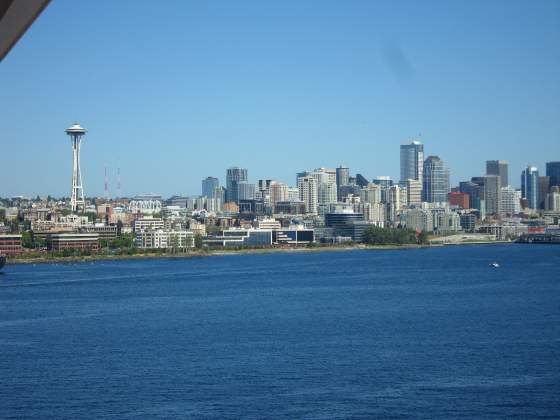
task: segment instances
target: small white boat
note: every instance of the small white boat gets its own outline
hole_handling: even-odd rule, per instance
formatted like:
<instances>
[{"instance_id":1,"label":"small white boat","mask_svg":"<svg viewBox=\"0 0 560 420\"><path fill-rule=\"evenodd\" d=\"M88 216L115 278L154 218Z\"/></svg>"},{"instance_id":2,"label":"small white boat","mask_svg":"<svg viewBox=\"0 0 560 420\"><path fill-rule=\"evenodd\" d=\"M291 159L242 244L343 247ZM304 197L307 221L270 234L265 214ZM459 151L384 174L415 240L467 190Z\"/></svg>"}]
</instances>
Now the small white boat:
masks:
<instances>
[{"instance_id":1,"label":"small white boat","mask_svg":"<svg viewBox=\"0 0 560 420\"><path fill-rule=\"evenodd\" d=\"M497 262L493 262L489 264L489 266L495 268L499 268L500 266Z\"/></svg>"}]
</instances>

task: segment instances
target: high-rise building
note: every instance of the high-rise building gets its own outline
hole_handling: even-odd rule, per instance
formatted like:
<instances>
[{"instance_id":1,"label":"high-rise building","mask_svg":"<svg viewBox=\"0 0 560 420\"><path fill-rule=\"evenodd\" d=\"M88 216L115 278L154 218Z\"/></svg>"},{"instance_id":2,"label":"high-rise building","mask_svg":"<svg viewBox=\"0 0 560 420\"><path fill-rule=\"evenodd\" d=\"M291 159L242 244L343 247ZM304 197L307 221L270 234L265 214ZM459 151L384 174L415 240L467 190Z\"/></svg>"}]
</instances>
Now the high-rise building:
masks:
<instances>
[{"instance_id":1,"label":"high-rise building","mask_svg":"<svg viewBox=\"0 0 560 420\"><path fill-rule=\"evenodd\" d=\"M539 172L537 167L533 166L527 166L522 172L521 180L522 194L522 198L527 200L527 206L532 209L538 209L539 200L538 196L539 192Z\"/></svg>"},{"instance_id":2,"label":"high-rise building","mask_svg":"<svg viewBox=\"0 0 560 420\"><path fill-rule=\"evenodd\" d=\"M284 202L288 200L288 186L284 183L277 181L271 181L269 188L270 194L270 201L273 211L275 211L277 202Z\"/></svg>"},{"instance_id":3,"label":"high-rise building","mask_svg":"<svg viewBox=\"0 0 560 420\"><path fill-rule=\"evenodd\" d=\"M548 176L540 176L539 179L539 183L538 204L538 208L541 209L545 209L545 205L547 194L549 193L550 187L550 177Z\"/></svg>"},{"instance_id":4,"label":"high-rise building","mask_svg":"<svg viewBox=\"0 0 560 420\"><path fill-rule=\"evenodd\" d=\"M349 184L349 168L343 165L341 165L336 169L336 173L337 195L337 200L340 201L342 200L340 189L341 186L345 186Z\"/></svg>"},{"instance_id":5,"label":"high-rise building","mask_svg":"<svg viewBox=\"0 0 560 420\"><path fill-rule=\"evenodd\" d=\"M208 198L214 198L215 191L219 186L219 181L217 177L208 177L202 180L202 195Z\"/></svg>"},{"instance_id":6,"label":"high-rise building","mask_svg":"<svg viewBox=\"0 0 560 420\"><path fill-rule=\"evenodd\" d=\"M424 145L417 141L414 141L409 144L403 145L400 146L400 181L404 183L409 179L421 181L420 182L422 186L424 155Z\"/></svg>"},{"instance_id":7,"label":"high-rise building","mask_svg":"<svg viewBox=\"0 0 560 420\"><path fill-rule=\"evenodd\" d=\"M318 206L318 184L316 178L307 172L303 172L298 174L297 179L298 188L299 192L299 197L300 201L304 202L305 208L306 213L311 214L317 214Z\"/></svg>"},{"instance_id":8,"label":"high-rise building","mask_svg":"<svg viewBox=\"0 0 560 420\"><path fill-rule=\"evenodd\" d=\"M546 174L550 179L550 185L551 187L556 186L560 186L560 161L557 161L553 162L547 162L546 165Z\"/></svg>"},{"instance_id":9,"label":"high-rise building","mask_svg":"<svg viewBox=\"0 0 560 420\"><path fill-rule=\"evenodd\" d=\"M521 212L521 207L520 203L521 199L521 192L510 186L506 186L501 188L501 202L500 211L502 215L512 215L517 214Z\"/></svg>"},{"instance_id":10,"label":"high-rise building","mask_svg":"<svg viewBox=\"0 0 560 420\"><path fill-rule=\"evenodd\" d=\"M501 187L505 187L509 185L508 176L508 162L501 160L487 160L486 163L486 175L496 175L500 177Z\"/></svg>"},{"instance_id":11,"label":"high-rise building","mask_svg":"<svg viewBox=\"0 0 560 420\"><path fill-rule=\"evenodd\" d=\"M423 176L423 197L424 201L434 203L440 203L447 202L449 190L449 171L445 166L443 161L437 156L430 156L424 161Z\"/></svg>"},{"instance_id":12,"label":"high-rise building","mask_svg":"<svg viewBox=\"0 0 560 420\"><path fill-rule=\"evenodd\" d=\"M242 200L254 200L255 196L255 184L249 183L245 181L241 181L237 183L237 195L238 199L237 203L238 203Z\"/></svg>"},{"instance_id":13,"label":"high-rise building","mask_svg":"<svg viewBox=\"0 0 560 420\"><path fill-rule=\"evenodd\" d=\"M419 206L422 202L422 182L419 180L409 179L406 181L407 201L407 206Z\"/></svg>"},{"instance_id":14,"label":"high-rise building","mask_svg":"<svg viewBox=\"0 0 560 420\"><path fill-rule=\"evenodd\" d=\"M238 167L234 167L227 169L226 176L226 201L231 202L239 203L239 197L238 188L237 184L241 182L248 182L248 173L247 169L242 168Z\"/></svg>"},{"instance_id":15,"label":"high-rise building","mask_svg":"<svg viewBox=\"0 0 560 420\"><path fill-rule=\"evenodd\" d=\"M484 181L484 194L485 210L487 214L500 214L501 200L501 178L497 175L489 175L482 177Z\"/></svg>"},{"instance_id":16,"label":"high-rise building","mask_svg":"<svg viewBox=\"0 0 560 420\"><path fill-rule=\"evenodd\" d=\"M547 195L545 210L555 212L560 212L560 186L555 186L551 187L550 191Z\"/></svg>"}]
</instances>

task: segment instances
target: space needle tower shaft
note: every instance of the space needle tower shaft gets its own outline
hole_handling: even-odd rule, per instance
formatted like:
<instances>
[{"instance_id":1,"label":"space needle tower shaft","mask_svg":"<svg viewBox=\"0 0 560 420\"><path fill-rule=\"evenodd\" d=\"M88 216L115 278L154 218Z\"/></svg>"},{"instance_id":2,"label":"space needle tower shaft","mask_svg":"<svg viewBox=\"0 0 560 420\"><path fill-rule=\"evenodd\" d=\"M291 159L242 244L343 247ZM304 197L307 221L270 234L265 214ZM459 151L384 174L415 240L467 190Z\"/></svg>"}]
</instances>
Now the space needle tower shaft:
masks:
<instances>
[{"instance_id":1,"label":"space needle tower shaft","mask_svg":"<svg viewBox=\"0 0 560 420\"><path fill-rule=\"evenodd\" d=\"M87 130L82 127L77 123L76 123L64 131L70 136L73 153L73 167L72 180L71 203L72 212L77 212L79 208L83 211L85 208L85 202L82 181L80 163L80 151L81 141Z\"/></svg>"}]
</instances>

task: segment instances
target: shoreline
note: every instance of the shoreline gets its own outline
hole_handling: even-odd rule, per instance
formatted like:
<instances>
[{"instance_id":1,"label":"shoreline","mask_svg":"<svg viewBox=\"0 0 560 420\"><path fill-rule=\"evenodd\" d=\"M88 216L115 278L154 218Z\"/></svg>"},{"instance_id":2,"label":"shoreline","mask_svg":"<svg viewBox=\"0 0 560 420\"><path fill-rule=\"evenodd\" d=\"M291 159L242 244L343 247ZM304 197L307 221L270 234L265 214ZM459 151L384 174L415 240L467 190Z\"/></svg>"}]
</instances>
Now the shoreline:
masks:
<instances>
[{"instance_id":1,"label":"shoreline","mask_svg":"<svg viewBox=\"0 0 560 420\"><path fill-rule=\"evenodd\" d=\"M264 248L242 249L229 250L225 249L220 249L205 251L194 251L186 253L170 254L155 254L148 253L144 254L124 255L101 255L57 257L42 257L18 258L14 259L8 258L5 265L31 264L85 263L90 262L154 259L184 259L219 256L257 254L273 253L322 252L332 252L366 250L376 251L385 250L409 250L448 246L481 245L497 245L510 244L515 243L510 241L477 241L475 242L447 243L436 243L424 245L409 244L399 245L352 245L305 247L283 248Z\"/></svg>"}]
</instances>

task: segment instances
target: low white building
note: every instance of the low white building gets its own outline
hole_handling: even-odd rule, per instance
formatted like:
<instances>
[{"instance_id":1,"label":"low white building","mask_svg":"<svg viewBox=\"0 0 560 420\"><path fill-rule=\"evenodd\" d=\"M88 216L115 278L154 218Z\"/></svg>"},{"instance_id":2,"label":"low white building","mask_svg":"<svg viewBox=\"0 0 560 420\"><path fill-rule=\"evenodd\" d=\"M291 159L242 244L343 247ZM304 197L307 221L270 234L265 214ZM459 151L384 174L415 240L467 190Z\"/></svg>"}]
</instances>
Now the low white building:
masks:
<instances>
[{"instance_id":1,"label":"low white building","mask_svg":"<svg viewBox=\"0 0 560 420\"><path fill-rule=\"evenodd\" d=\"M182 250L194 247L194 236L193 232L187 231L165 231L161 229L156 230L151 230L137 231L135 235L135 244L137 248L146 249L175 249Z\"/></svg>"},{"instance_id":2,"label":"low white building","mask_svg":"<svg viewBox=\"0 0 560 420\"><path fill-rule=\"evenodd\" d=\"M133 224L133 229L135 232L147 230L164 230L164 223L163 219L159 218L155 218L148 216L143 218L135 220Z\"/></svg>"}]
</instances>

